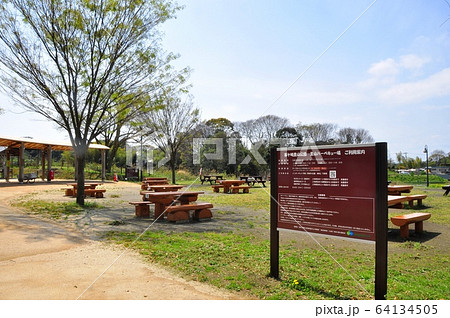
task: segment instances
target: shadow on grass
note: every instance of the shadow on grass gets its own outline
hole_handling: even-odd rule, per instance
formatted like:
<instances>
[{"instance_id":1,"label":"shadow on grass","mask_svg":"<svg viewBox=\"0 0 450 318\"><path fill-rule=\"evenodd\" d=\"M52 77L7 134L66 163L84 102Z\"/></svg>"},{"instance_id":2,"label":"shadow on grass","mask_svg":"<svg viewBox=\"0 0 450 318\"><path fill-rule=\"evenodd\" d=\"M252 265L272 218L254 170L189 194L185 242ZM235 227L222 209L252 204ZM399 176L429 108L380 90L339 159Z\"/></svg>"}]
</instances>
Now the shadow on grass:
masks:
<instances>
[{"instance_id":1,"label":"shadow on grass","mask_svg":"<svg viewBox=\"0 0 450 318\"><path fill-rule=\"evenodd\" d=\"M414 225L413 227L409 229L409 236L408 238L404 238L400 237L400 229L391 229L391 227L388 231L388 241L390 242L394 242L401 243L406 241L410 241L422 243L426 242L435 238L440 235L442 234L438 232L435 232L425 231L422 233L415 233L414 229Z\"/></svg>"}]
</instances>

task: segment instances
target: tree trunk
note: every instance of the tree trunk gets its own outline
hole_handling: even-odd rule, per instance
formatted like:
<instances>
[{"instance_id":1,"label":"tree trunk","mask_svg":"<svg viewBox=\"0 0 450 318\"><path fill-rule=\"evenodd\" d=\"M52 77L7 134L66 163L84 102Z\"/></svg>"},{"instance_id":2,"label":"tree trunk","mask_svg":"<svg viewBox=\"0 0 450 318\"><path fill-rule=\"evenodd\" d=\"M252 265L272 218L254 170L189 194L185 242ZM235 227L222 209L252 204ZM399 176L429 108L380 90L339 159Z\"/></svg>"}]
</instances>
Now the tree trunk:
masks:
<instances>
[{"instance_id":1,"label":"tree trunk","mask_svg":"<svg viewBox=\"0 0 450 318\"><path fill-rule=\"evenodd\" d=\"M76 201L78 205L83 206L84 206L84 198L85 198L84 194L85 172L86 155L84 152L83 154L79 154L78 153L76 163L77 161L77 192Z\"/></svg>"},{"instance_id":2,"label":"tree trunk","mask_svg":"<svg viewBox=\"0 0 450 318\"><path fill-rule=\"evenodd\" d=\"M176 164L175 160L175 156L173 153L169 162L170 168L171 168L172 178L172 184L176 184L176 177L175 168Z\"/></svg>"},{"instance_id":3,"label":"tree trunk","mask_svg":"<svg viewBox=\"0 0 450 318\"><path fill-rule=\"evenodd\" d=\"M176 184L176 178L175 163L173 163L172 165L171 163L172 177L172 184Z\"/></svg>"}]
</instances>

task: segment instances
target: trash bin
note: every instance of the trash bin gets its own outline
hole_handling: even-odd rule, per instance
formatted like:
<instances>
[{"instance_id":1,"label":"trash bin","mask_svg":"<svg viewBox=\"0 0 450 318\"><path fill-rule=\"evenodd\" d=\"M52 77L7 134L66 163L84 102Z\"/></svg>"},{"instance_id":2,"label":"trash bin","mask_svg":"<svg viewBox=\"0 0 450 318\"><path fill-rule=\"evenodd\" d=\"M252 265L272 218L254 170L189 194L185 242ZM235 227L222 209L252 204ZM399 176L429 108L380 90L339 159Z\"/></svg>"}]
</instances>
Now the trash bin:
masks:
<instances>
[{"instance_id":1,"label":"trash bin","mask_svg":"<svg viewBox=\"0 0 450 318\"><path fill-rule=\"evenodd\" d=\"M49 175L49 179L52 180L54 179L54 170L50 170Z\"/></svg>"}]
</instances>

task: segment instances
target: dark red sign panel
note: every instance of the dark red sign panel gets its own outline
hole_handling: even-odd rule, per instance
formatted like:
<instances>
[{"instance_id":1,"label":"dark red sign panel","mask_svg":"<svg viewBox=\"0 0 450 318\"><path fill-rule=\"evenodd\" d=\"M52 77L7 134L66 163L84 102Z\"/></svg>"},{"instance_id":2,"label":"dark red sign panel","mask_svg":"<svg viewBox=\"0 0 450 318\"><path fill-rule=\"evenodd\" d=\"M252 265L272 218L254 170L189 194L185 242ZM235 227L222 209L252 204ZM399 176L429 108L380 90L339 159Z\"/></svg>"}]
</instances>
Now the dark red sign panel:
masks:
<instances>
[{"instance_id":1,"label":"dark red sign panel","mask_svg":"<svg viewBox=\"0 0 450 318\"><path fill-rule=\"evenodd\" d=\"M277 153L278 199L278 228L358 239L375 241L375 206L376 184L376 168L375 145L347 145L345 146L319 146L288 149L279 149Z\"/></svg>"}]
</instances>

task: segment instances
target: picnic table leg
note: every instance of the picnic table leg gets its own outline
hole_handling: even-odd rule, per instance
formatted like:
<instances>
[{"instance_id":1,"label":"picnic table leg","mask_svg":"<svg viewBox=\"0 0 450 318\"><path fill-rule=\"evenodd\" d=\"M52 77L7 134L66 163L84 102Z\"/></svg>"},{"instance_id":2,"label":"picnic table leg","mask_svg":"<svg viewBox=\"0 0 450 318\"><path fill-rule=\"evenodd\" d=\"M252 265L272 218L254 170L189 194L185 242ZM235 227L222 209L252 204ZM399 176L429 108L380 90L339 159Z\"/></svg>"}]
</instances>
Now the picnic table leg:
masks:
<instances>
[{"instance_id":1,"label":"picnic table leg","mask_svg":"<svg viewBox=\"0 0 450 318\"><path fill-rule=\"evenodd\" d=\"M165 205L160 203L155 203L154 218L155 220L158 219L161 214L163 214L163 213L165 209Z\"/></svg>"},{"instance_id":2,"label":"picnic table leg","mask_svg":"<svg viewBox=\"0 0 450 318\"><path fill-rule=\"evenodd\" d=\"M409 236L409 228L407 224L400 227L400 236L403 238L408 238Z\"/></svg>"},{"instance_id":3,"label":"picnic table leg","mask_svg":"<svg viewBox=\"0 0 450 318\"><path fill-rule=\"evenodd\" d=\"M149 205L147 204L143 205L136 206L135 212L137 217L141 217L145 218L150 216L150 212Z\"/></svg>"},{"instance_id":4,"label":"picnic table leg","mask_svg":"<svg viewBox=\"0 0 450 318\"><path fill-rule=\"evenodd\" d=\"M423 233L423 221L419 221L421 222L416 222L415 225L415 233Z\"/></svg>"}]
</instances>

